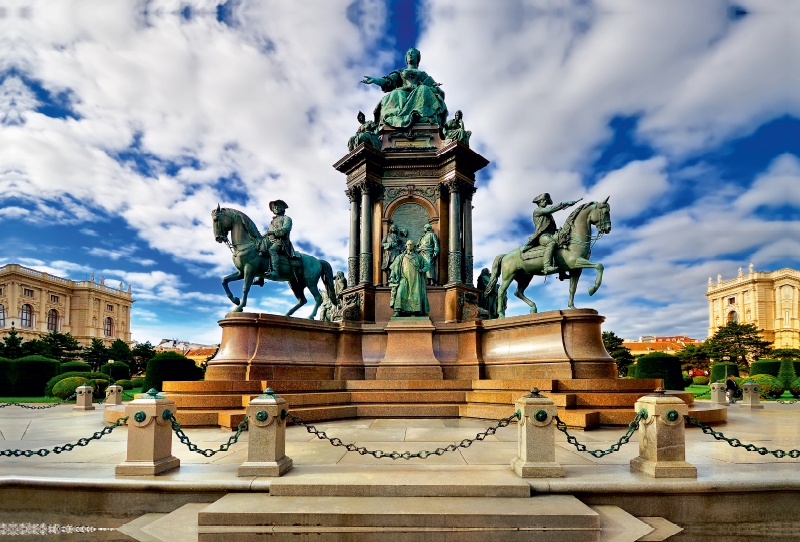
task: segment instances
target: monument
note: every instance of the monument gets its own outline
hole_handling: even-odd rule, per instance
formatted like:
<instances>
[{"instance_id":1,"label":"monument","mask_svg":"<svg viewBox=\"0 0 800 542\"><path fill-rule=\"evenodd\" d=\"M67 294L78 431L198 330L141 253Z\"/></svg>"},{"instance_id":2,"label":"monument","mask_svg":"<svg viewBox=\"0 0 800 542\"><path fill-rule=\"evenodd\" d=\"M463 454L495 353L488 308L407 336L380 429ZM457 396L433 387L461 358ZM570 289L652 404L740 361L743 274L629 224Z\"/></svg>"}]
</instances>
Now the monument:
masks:
<instances>
[{"instance_id":1,"label":"monument","mask_svg":"<svg viewBox=\"0 0 800 542\"><path fill-rule=\"evenodd\" d=\"M164 390L179 403L182 424L235 426L243 417L248 400L270 386L308 421L360 416L501 417L527 391L535 386L554 401L563 420L577 427L631 422L633 402L661 384L660 380L622 380L601 339L602 316L592 309L575 309L573 298L582 269L593 268L598 272L590 294L601 285L603 265L588 260L592 243L612 229L609 201L553 204L549 193L536 197L535 232L527 244L495 259L491 272L485 269L473 287L472 212L476 173L490 162L469 147L472 132L466 130L461 111L449 121L444 90L431 76L419 69L420 52L411 48L406 55L407 66L382 77L365 77L362 83L378 85L385 92L368 122L361 112L358 131L347 143L348 152L333 166L345 176L345 193L350 203L348 275L333 272L327 262L292 251L290 239L291 221L285 215L286 201L271 202L276 217L263 237L243 212L218 207L213 213L215 240L230 245L237 270L222 281L235 309L219 322L223 336L218 354L209 362L204 382L167 382ZM242 312L250 286L266 280L288 281L299 302L284 316ZM535 304L523 294L533 275L550 275L569 281L569 309L537 313ZM518 281L517 296L531 306L531 314L504 318L507 290L513 280ZM290 317L306 301L302 289L307 288L316 300L310 320ZM567 207L575 207L558 230L552 214ZM245 280L241 300L230 293L228 282ZM690 392L676 395L691 405ZM321 306L322 320L312 320ZM318 291L321 279L325 296Z\"/></svg>"}]
</instances>

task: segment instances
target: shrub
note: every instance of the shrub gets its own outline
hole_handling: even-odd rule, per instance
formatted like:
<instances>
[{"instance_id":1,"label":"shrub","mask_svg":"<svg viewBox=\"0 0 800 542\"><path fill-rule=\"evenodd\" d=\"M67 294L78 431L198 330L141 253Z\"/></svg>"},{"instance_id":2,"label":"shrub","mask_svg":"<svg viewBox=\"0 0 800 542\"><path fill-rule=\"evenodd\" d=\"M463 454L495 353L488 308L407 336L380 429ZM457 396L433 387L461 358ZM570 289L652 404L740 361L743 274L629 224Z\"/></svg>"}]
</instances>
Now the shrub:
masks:
<instances>
[{"instance_id":1,"label":"shrub","mask_svg":"<svg viewBox=\"0 0 800 542\"><path fill-rule=\"evenodd\" d=\"M105 379L95 379L89 381L89 385L93 387L93 398L105 398L106 392L109 385L109 381Z\"/></svg>"},{"instance_id":2,"label":"shrub","mask_svg":"<svg viewBox=\"0 0 800 542\"><path fill-rule=\"evenodd\" d=\"M636 378L636 372L637 366L636 364L632 364L628 366L627 371L627 376L631 378Z\"/></svg>"},{"instance_id":3,"label":"shrub","mask_svg":"<svg viewBox=\"0 0 800 542\"><path fill-rule=\"evenodd\" d=\"M91 365L87 363L80 361L69 361L61 364L61 373L74 372L91 372Z\"/></svg>"},{"instance_id":4,"label":"shrub","mask_svg":"<svg viewBox=\"0 0 800 542\"><path fill-rule=\"evenodd\" d=\"M727 363L716 363L711 366L710 377L711 382L725 381L727 375L739 376L738 365L735 363L729 362ZM726 370L726 365L727 367L727 373Z\"/></svg>"},{"instance_id":5,"label":"shrub","mask_svg":"<svg viewBox=\"0 0 800 542\"><path fill-rule=\"evenodd\" d=\"M0 363L0 394L7 396L39 396L46 382L50 379L60 374L61 370L59 361L38 355L33 355L13 360L3 359Z\"/></svg>"},{"instance_id":6,"label":"shrub","mask_svg":"<svg viewBox=\"0 0 800 542\"><path fill-rule=\"evenodd\" d=\"M100 372L110 376L113 380L124 379L129 379L131 375L129 365L120 361L115 361L113 362L104 364L100 368Z\"/></svg>"},{"instance_id":7,"label":"shrub","mask_svg":"<svg viewBox=\"0 0 800 542\"><path fill-rule=\"evenodd\" d=\"M132 378L133 387L136 388L143 388L145 384L145 378L142 377Z\"/></svg>"},{"instance_id":8,"label":"shrub","mask_svg":"<svg viewBox=\"0 0 800 542\"><path fill-rule=\"evenodd\" d=\"M133 389L134 386L132 381L131 380L123 379L118 379L120 380L116 380L115 384L121 386L123 390L129 390Z\"/></svg>"},{"instance_id":9,"label":"shrub","mask_svg":"<svg viewBox=\"0 0 800 542\"><path fill-rule=\"evenodd\" d=\"M796 398L800 398L800 378L796 378L792 383L790 387L790 393Z\"/></svg>"},{"instance_id":10,"label":"shrub","mask_svg":"<svg viewBox=\"0 0 800 542\"><path fill-rule=\"evenodd\" d=\"M684 388L685 388L692 385L693 381L692 377L689 377L688 374L683 374L683 382Z\"/></svg>"},{"instance_id":11,"label":"shrub","mask_svg":"<svg viewBox=\"0 0 800 542\"><path fill-rule=\"evenodd\" d=\"M762 395L773 398L778 398L783 394L784 390L782 383L775 377L768 375L761 374L752 376L748 379L758 384Z\"/></svg>"},{"instance_id":12,"label":"shrub","mask_svg":"<svg viewBox=\"0 0 800 542\"><path fill-rule=\"evenodd\" d=\"M176 352L171 352L167 351L155 356L148 362L144 386L144 391L153 388L161 392L164 381L193 381L200 380L203 376L203 371L195 365L194 361Z\"/></svg>"},{"instance_id":13,"label":"shrub","mask_svg":"<svg viewBox=\"0 0 800 542\"><path fill-rule=\"evenodd\" d=\"M750 369L750 375L763 374L770 375L776 377L780 369L781 361L774 359L761 359L752 363Z\"/></svg>"},{"instance_id":14,"label":"shrub","mask_svg":"<svg viewBox=\"0 0 800 542\"><path fill-rule=\"evenodd\" d=\"M750 381L749 376L748 378L738 377L734 377L733 379L735 384L736 384L740 389L743 383Z\"/></svg>"},{"instance_id":15,"label":"shrub","mask_svg":"<svg viewBox=\"0 0 800 542\"><path fill-rule=\"evenodd\" d=\"M48 380L44 386L44 396L53 396L53 387L61 380L72 377L81 377L89 380L98 379L108 379L107 375L101 373L91 372L69 372L58 375ZM38 391L37 395L42 392Z\"/></svg>"},{"instance_id":16,"label":"shrub","mask_svg":"<svg viewBox=\"0 0 800 542\"><path fill-rule=\"evenodd\" d=\"M655 352L639 357L637 361L636 378L659 378L663 379L663 385L665 389L672 390L684 390L684 382L682 376L680 359L675 356L668 354L659 352Z\"/></svg>"},{"instance_id":17,"label":"shrub","mask_svg":"<svg viewBox=\"0 0 800 542\"><path fill-rule=\"evenodd\" d=\"M52 394L60 399L65 400L76 392L77 387L84 385L91 385L90 380L85 378L75 376L77 377L70 377L63 379L56 383L52 390Z\"/></svg>"},{"instance_id":18,"label":"shrub","mask_svg":"<svg viewBox=\"0 0 800 542\"><path fill-rule=\"evenodd\" d=\"M797 377L793 364L792 360L787 358L782 360L780 364L780 368L777 377L781 382L784 388L790 388L792 383Z\"/></svg>"},{"instance_id":19,"label":"shrub","mask_svg":"<svg viewBox=\"0 0 800 542\"><path fill-rule=\"evenodd\" d=\"M694 376L692 380L693 384L698 385L708 385L709 383L709 378L705 376Z\"/></svg>"}]
</instances>

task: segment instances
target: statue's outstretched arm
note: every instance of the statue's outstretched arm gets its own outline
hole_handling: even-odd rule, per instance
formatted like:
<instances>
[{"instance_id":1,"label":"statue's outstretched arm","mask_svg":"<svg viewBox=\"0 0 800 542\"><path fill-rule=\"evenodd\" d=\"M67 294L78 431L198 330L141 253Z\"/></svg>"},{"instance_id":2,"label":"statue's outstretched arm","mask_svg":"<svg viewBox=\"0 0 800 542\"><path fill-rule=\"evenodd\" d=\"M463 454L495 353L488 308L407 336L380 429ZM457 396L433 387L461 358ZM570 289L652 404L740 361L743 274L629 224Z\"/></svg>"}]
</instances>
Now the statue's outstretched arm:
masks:
<instances>
[{"instance_id":1,"label":"statue's outstretched arm","mask_svg":"<svg viewBox=\"0 0 800 542\"><path fill-rule=\"evenodd\" d=\"M387 83L387 79L380 77L373 77L365 75L361 82L361 83L366 84L374 84L383 87Z\"/></svg>"}]
</instances>

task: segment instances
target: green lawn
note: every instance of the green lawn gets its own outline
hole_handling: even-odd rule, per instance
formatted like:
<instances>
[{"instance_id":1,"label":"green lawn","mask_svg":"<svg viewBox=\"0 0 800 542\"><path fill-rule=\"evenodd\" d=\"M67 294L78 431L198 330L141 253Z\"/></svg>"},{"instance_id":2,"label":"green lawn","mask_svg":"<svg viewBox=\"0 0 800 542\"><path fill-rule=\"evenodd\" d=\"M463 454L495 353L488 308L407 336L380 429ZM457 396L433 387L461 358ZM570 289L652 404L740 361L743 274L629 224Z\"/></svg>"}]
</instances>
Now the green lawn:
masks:
<instances>
[{"instance_id":1,"label":"green lawn","mask_svg":"<svg viewBox=\"0 0 800 542\"><path fill-rule=\"evenodd\" d=\"M685 389L686 392L690 392L694 394L696 399L710 399L710 385L691 385ZM789 391L785 391L779 400L794 400L794 398ZM761 401L769 401L773 399L765 399L762 397Z\"/></svg>"}]
</instances>

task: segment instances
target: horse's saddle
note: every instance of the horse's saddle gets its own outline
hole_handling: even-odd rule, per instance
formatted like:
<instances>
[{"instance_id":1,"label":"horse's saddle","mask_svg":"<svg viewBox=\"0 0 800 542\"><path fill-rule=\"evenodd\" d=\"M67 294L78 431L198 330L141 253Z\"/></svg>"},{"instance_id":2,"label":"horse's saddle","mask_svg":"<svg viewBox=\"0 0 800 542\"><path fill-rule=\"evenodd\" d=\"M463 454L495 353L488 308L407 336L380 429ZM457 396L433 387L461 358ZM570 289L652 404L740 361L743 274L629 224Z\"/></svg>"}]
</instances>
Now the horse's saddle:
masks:
<instances>
[{"instance_id":1,"label":"horse's saddle","mask_svg":"<svg viewBox=\"0 0 800 542\"><path fill-rule=\"evenodd\" d=\"M288 271L289 269L298 270L302 270L303 265L302 261L299 257L295 258L290 258L286 255L279 252L278 263L279 270L284 270Z\"/></svg>"},{"instance_id":2,"label":"horse's saddle","mask_svg":"<svg viewBox=\"0 0 800 542\"><path fill-rule=\"evenodd\" d=\"M521 251L520 254L522 260L529 260L539 258L543 256L546 247L542 246L537 246L532 248L525 251Z\"/></svg>"}]
</instances>

